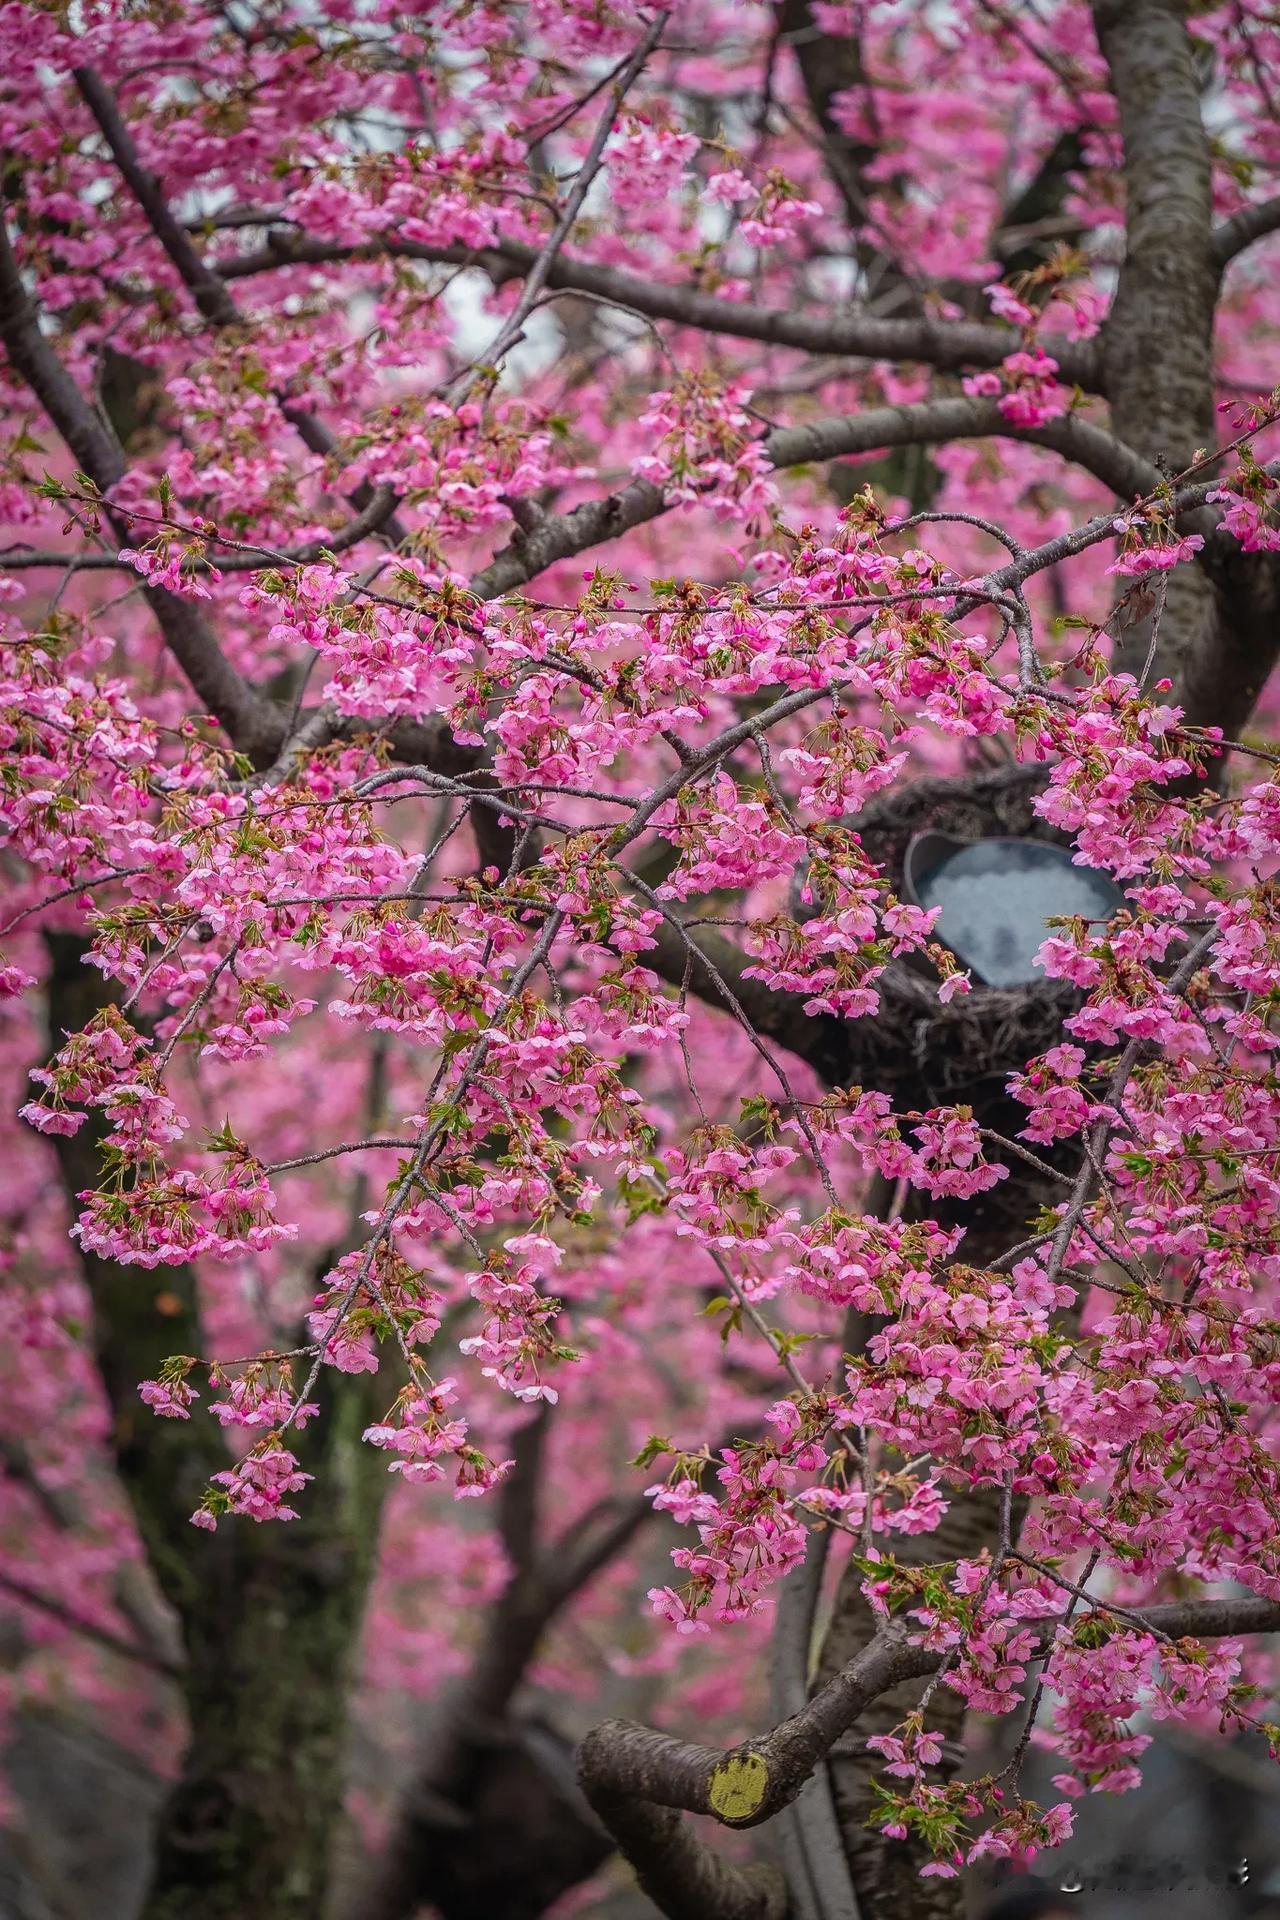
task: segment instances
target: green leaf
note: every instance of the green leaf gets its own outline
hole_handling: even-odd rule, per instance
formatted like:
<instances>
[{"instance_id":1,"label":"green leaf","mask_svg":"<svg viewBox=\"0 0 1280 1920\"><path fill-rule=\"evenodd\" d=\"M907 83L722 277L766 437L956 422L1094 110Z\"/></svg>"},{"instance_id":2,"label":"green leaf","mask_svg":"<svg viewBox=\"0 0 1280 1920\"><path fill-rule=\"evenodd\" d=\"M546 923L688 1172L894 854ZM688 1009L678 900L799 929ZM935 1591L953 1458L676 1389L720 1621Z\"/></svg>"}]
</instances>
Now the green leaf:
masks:
<instances>
[{"instance_id":1,"label":"green leaf","mask_svg":"<svg viewBox=\"0 0 1280 1920\"><path fill-rule=\"evenodd\" d=\"M664 1436L652 1435L645 1441L640 1451L629 1463L632 1467L644 1469L650 1467L659 1457L677 1451L674 1442Z\"/></svg>"}]
</instances>

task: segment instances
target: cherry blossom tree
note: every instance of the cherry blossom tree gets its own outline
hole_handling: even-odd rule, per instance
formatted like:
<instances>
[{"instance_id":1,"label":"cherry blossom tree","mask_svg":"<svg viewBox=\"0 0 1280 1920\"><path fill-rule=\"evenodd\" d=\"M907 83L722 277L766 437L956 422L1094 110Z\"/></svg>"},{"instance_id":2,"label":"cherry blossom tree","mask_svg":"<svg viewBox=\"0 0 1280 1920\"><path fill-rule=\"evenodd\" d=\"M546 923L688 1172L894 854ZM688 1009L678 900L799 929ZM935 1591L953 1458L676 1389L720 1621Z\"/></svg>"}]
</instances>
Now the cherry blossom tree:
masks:
<instances>
[{"instance_id":1,"label":"cherry blossom tree","mask_svg":"<svg viewBox=\"0 0 1280 1920\"><path fill-rule=\"evenodd\" d=\"M500 0L12 4L0 9L5 166L0 255L5 544L0 554L6 1104L2 1594L25 1634L6 1700L68 1686L171 1774L145 1915L287 1920L323 1909L344 1821L361 1835L350 1912L538 1915L618 1855L672 1920L930 1920L959 1914L965 1865L1031 1859L1069 1837L1079 1797L1136 1783L1147 1715L1280 1740L1266 1635L1279 1631L1280 787L1266 729L1280 626L1275 255L1280 27L1264 1ZM905 873L918 835L1039 841L1114 886L1114 912L1036 917L1034 976L993 982L951 945ZM409 1695L429 1703L394 1797L380 1801L350 1757ZM529 1682L571 1704L558 1731L521 1710ZM1022 1790L1031 1749L1054 1755L1049 1805Z\"/></svg>"}]
</instances>

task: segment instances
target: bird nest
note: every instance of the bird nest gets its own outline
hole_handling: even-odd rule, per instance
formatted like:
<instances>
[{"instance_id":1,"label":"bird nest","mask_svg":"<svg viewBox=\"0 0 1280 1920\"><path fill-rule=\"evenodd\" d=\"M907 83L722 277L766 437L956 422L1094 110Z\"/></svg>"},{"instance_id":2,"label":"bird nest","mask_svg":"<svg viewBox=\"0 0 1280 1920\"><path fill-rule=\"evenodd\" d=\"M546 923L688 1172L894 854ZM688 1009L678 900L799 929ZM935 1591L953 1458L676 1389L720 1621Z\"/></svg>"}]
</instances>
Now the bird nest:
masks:
<instances>
[{"instance_id":1,"label":"bird nest","mask_svg":"<svg viewBox=\"0 0 1280 1920\"><path fill-rule=\"evenodd\" d=\"M896 1106L907 1109L946 1104L970 1104L984 1109L1003 1095L1007 1076L1061 1038L1063 1020L1081 1002L1078 990L1057 981L1029 987L976 987L946 1004L938 1001L937 982L899 962L888 968L879 981L880 1009L858 1036L858 1052L867 1064L855 1077L892 1095Z\"/></svg>"},{"instance_id":2,"label":"bird nest","mask_svg":"<svg viewBox=\"0 0 1280 1920\"><path fill-rule=\"evenodd\" d=\"M978 986L944 1004L938 997L938 978L926 962L890 964L879 980L880 1008L875 1016L847 1024L848 1064L845 1081L886 1092L900 1114L946 1105L971 1105L982 1125L1011 1138L1026 1124L1026 1109L1005 1091L1008 1077L1061 1039L1063 1022L1082 1001L1077 988L1051 979L1018 986ZM907 849L916 836L931 829L964 841L1011 835L1065 847L1070 841L1039 818L1032 805L1048 774L1044 767L1013 765L956 779L920 779L881 797L848 823L897 891L901 886ZM1053 1182L1021 1162L1011 1162L1012 1178L978 1199L953 1208L944 1202L932 1210L941 1218L953 1214L968 1227L975 1252L989 1239L1007 1244L1038 1206L1058 1197ZM813 912L799 901L803 874L797 876L793 908L798 918ZM1039 1149L1042 1161L1057 1162L1057 1151Z\"/></svg>"}]
</instances>

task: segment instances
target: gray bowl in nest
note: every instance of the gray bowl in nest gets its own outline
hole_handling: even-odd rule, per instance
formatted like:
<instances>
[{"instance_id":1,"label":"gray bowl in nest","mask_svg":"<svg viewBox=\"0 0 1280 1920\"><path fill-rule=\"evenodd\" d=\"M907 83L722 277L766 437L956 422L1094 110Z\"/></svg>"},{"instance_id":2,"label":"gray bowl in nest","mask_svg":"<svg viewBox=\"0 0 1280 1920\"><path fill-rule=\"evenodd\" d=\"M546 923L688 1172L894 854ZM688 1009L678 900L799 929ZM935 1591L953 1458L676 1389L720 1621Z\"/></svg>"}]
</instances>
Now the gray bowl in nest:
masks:
<instances>
[{"instance_id":1,"label":"gray bowl in nest","mask_svg":"<svg viewBox=\"0 0 1280 1920\"><path fill-rule=\"evenodd\" d=\"M1075 863L1067 850L1044 841L1003 836L965 842L934 830L917 833L906 850L902 891L907 899L923 908L942 908L932 936L952 951L977 983L998 988L1041 983L1045 977L1034 956L1051 930L1050 919L1076 916L1105 923L1123 903L1123 896L1109 875Z\"/></svg>"}]
</instances>

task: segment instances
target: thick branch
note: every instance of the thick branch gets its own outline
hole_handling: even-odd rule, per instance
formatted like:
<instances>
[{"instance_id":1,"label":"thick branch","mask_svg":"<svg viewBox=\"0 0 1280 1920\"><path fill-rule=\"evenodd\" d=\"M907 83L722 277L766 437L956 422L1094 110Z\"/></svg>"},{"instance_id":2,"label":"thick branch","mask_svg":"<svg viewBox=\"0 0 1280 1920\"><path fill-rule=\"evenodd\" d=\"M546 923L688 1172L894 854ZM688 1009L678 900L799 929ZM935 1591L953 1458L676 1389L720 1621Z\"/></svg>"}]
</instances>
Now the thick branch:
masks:
<instances>
[{"instance_id":1,"label":"thick branch","mask_svg":"<svg viewBox=\"0 0 1280 1920\"><path fill-rule=\"evenodd\" d=\"M241 324L239 311L219 276L206 267L192 241L171 212L155 178L144 167L111 93L93 67L74 68L72 77L105 138L119 170L180 277L193 296L202 315L215 326L223 327Z\"/></svg>"},{"instance_id":2,"label":"thick branch","mask_svg":"<svg viewBox=\"0 0 1280 1920\"><path fill-rule=\"evenodd\" d=\"M791 1912L786 1883L777 1869L766 1866L740 1868L726 1860L691 1828L678 1812L639 1799L601 1797L593 1804L634 1871L639 1885L668 1920L787 1920Z\"/></svg>"},{"instance_id":3,"label":"thick branch","mask_svg":"<svg viewBox=\"0 0 1280 1920\"><path fill-rule=\"evenodd\" d=\"M1002 437L1046 447L1079 465L1126 500L1147 491L1160 480L1159 471L1113 433L1070 415L1032 427L1017 426L1005 417L994 400L953 397L869 410L856 415L838 416L806 426L774 430L764 442L773 465L783 467L904 445L929 444L967 438Z\"/></svg>"},{"instance_id":4,"label":"thick branch","mask_svg":"<svg viewBox=\"0 0 1280 1920\"><path fill-rule=\"evenodd\" d=\"M687 1743L627 1722L608 1721L587 1735L579 1750L580 1776L589 1798L605 1818L602 1803L624 1796L710 1816L730 1827L758 1826L794 1799L814 1767L872 1699L898 1681L935 1672L941 1656L910 1645L905 1627L886 1627L858 1656L800 1709L763 1736L728 1751Z\"/></svg>"},{"instance_id":5,"label":"thick branch","mask_svg":"<svg viewBox=\"0 0 1280 1920\"><path fill-rule=\"evenodd\" d=\"M1280 230L1280 195L1247 207L1217 226L1211 237L1211 257L1220 272L1233 260L1259 239Z\"/></svg>"},{"instance_id":6,"label":"thick branch","mask_svg":"<svg viewBox=\"0 0 1280 1920\"><path fill-rule=\"evenodd\" d=\"M546 1441L552 1412L551 1403L540 1401L530 1419L518 1429L512 1442L514 1464L501 1486L498 1502L498 1531L504 1549L516 1576L526 1576L533 1566L536 1547L538 1512Z\"/></svg>"},{"instance_id":7,"label":"thick branch","mask_svg":"<svg viewBox=\"0 0 1280 1920\"><path fill-rule=\"evenodd\" d=\"M906 1626L891 1622L798 1711L765 1734L728 1751L684 1742L629 1722L607 1721L586 1736L579 1750L580 1778L597 1811L620 1798L707 1815L729 1827L755 1827L792 1802L814 1768L872 1700L899 1682L936 1673L945 1656L910 1643ZM1166 1639L1231 1637L1280 1632L1280 1602L1253 1597L1158 1604L1112 1616L1099 1601L1098 1612L1119 1630L1144 1630ZM1047 1652L1056 1630L1056 1616L1043 1622L1039 1654Z\"/></svg>"},{"instance_id":8,"label":"thick branch","mask_svg":"<svg viewBox=\"0 0 1280 1920\"><path fill-rule=\"evenodd\" d=\"M1117 103L1123 144L1126 197L1126 254L1104 340L1106 383L1119 436L1144 452L1163 452L1172 472L1188 464L1196 446L1207 444L1214 423L1210 348L1217 283L1210 242L1212 211L1211 163L1183 0L1094 0L1094 19Z\"/></svg>"},{"instance_id":9,"label":"thick branch","mask_svg":"<svg viewBox=\"0 0 1280 1920\"><path fill-rule=\"evenodd\" d=\"M1069 416L1034 427L1018 427L1003 417L995 401L957 397L875 409L770 433L762 443L774 467L783 468L904 445L928 444L970 437L1004 437L1046 446L1084 467L1128 500L1159 483L1160 471L1106 431ZM625 533L668 510L661 489L639 479L607 497L584 503L565 514L547 516L528 534L521 533L472 579L472 589L482 598L494 598L525 583L548 566Z\"/></svg>"},{"instance_id":10,"label":"thick branch","mask_svg":"<svg viewBox=\"0 0 1280 1920\"><path fill-rule=\"evenodd\" d=\"M943 370L997 366L1017 344L1009 330L993 324L936 320L930 317L882 318L859 312L785 311L725 299L688 286L658 283L634 272L559 255L548 270L546 284L551 290L584 293L645 316L733 338L749 339L813 354L918 362ZM431 263L480 268L497 284L528 272L539 258L539 249L511 239L484 249L422 245L387 234L362 248L311 240L288 229L272 229L266 248L222 263L218 274L227 281L296 264L321 265L384 253ZM1098 391L1099 357L1091 343L1054 338L1043 341L1067 380L1087 391Z\"/></svg>"},{"instance_id":11,"label":"thick branch","mask_svg":"<svg viewBox=\"0 0 1280 1920\"><path fill-rule=\"evenodd\" d=\"M1212 233L1211 156L1201 117L1193 51L1182 0L1095 0L1095 21L1116 97L1124 146L1127 211L1127 253L1104 339L1103 360L1115 431L1129 445L1170 472L1187 465L1197 449L1215 444L1215 422L1211 338L1220 271L1231 252L1280 220L1280 201L1248 210ZM1233 736L1246 724L1280 650L1280 568L1270 554L1247 554L1226 541L1210 543L1198 567L1182 567L1171 574L1151 674L1173 679L1176 699L1194 724L1218 724ZM1117 665L1140 673L1153 643L1150 620L1143 617L1118 636Z\"/></svg>"}]
</instances>

